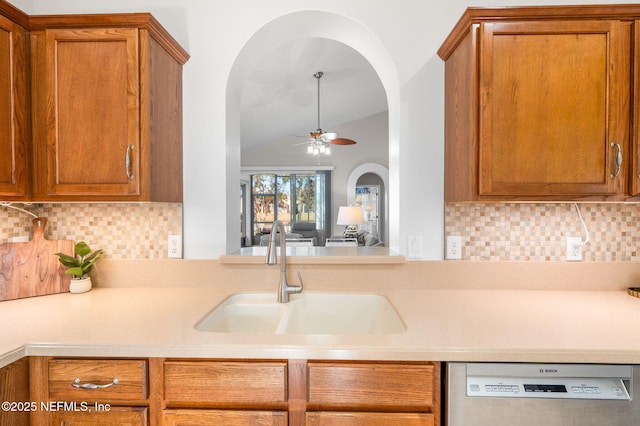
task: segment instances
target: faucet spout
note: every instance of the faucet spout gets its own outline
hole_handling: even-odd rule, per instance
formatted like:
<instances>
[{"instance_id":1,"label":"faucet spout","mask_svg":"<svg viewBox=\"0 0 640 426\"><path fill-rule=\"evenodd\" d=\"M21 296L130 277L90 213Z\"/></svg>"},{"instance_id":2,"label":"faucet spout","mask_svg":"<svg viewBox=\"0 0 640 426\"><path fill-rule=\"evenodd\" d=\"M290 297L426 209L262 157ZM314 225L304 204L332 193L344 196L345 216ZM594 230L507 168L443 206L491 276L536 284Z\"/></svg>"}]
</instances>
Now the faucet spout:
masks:
<instances>
[{"instance_id":1,"label":"faucet spout","mask_svg":"<svg viewBox=\"0 0 640 426\"><path fill-rule=\"evenodd\" d=\"M280 250L280 260L281 264L280 271L280 278L278 288L277 299L279 303L285 303L289 302L289 295L293 293L301 293L303 290L303 284L300 272L297 273L300 283L298 286L292 286L288 284L287 279L286 254L286 239L284 223L278 220L274 221L267 248L266 260L266 264L271 265L277 264L277 251L276 244L277 240L276 233L279 234Z\"/></svg>"}]
</instances>

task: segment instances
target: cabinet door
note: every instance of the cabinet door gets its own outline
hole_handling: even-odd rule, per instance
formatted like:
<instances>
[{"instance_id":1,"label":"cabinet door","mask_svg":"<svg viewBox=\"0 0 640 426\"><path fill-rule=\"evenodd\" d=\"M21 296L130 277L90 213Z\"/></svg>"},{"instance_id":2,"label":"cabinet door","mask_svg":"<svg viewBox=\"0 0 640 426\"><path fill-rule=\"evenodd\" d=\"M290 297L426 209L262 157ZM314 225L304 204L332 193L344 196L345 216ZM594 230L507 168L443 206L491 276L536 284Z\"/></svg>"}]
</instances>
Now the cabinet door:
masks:
<instances>
[{"instance_id":1,"label":"cabinet door","mask_svg":"<svg viewBox=\"0 0 640 426\"><path fill-rule=\"evenodd\" d=\"M135 196L140 193L139 172L140 145L138 29L107 28L103 29L57 29L38 32L32 37L33 65L34 132L36 160L39 176L36 180L37 197L73 196L75 200L81 200L83 196Z\"/></svg>"},{"instance_id":2,"label":"cabinet door","mask_svg":"<svg viewBox=\"0 0 640 426\"><path fill-rule=\"evenodd\" d=\"M624 193L626 169L623 161L618 165L618 151L627 156L629 88L629 53L630 33L629 26L617 21L556 21L552 22L485 23L480 26L480 55L479 196L602 196Z\"/></svg>"},{"instance_id":3,"label":"cabinet door","mask_svg":"<svg viewBox=\"0 0 640 426\"><path fill-rule=\"evenodd\" d=\"M27 96L26 33L23 28L0 15L0 198L21 199L27 195L27 164L28 120L26 102Z\"/></svg>"},{"instance_id":4,"label":"cabinet door","mask_svg":"<svg viewBox=\"0 0 640 426\"><path fill-rule=\"evenodd\" d=\"M634 120L633 139L633 157L630 181L631 185L630 190L631 195L640 195L640 67L640 49L636 48L640 45L640 21L635 21L634 26L634 53L634 82L633 105Z\"/></svg>"}]
</instances>

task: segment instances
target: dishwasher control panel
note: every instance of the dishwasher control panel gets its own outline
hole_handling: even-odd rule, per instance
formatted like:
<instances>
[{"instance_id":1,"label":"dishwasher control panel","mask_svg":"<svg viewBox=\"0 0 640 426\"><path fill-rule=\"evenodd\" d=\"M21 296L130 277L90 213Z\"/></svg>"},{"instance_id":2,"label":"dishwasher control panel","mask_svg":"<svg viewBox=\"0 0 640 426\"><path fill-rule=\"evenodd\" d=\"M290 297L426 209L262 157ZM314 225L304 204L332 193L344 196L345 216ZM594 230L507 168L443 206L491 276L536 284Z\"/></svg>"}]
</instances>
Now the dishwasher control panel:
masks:
<instances>
[{"instance_id":1,"label":"dishwasher control panel","mask_svg":"<svg viewBox=\"0 0 640 426\"><path fill-rule=\"evenodd\" d=\"M467 385L466 394L470 397L542 398L567 399L631 400L631 396L629 392L632 370L629 366L594 365L542 364L488 364L479 363L467 365Z\"/></svg>"}]
</instances>

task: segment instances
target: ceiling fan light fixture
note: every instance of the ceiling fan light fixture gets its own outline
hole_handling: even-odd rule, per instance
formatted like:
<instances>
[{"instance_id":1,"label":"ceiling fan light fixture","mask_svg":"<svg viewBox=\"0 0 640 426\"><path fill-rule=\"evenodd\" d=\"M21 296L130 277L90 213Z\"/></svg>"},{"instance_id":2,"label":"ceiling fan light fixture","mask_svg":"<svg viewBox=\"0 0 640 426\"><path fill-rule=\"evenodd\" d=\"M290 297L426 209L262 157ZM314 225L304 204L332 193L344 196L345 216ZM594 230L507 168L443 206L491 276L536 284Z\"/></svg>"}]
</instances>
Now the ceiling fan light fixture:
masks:
<instances>
[{"instance_id":1,"label":"ceiling fan light fixture","mask_svg":"<svg viewBox=\"0 0 640 426\"><path fill-rule=\"evenodd\" d=\"M309 136L312 138L307 149L307 153L314 156L327 155L327 156L331 154L330 144L345 145L355 144L355 141L338 137L338 133L332 132L322 132L320 125L320 79L323 75L323 71L318 71L313 75L317 80L317 123L318 125L316 130L309 132Z\"/></svg>"},{"instance_id":2,"label":"ceiling fan light fixture","mask_svg":"<svg viewBox=\"0 0 640 426\"><path fill-rule=\"evenodd\" d=\"M334 132L325 132L327 133L322 133L321 136L324 140L325 139L329 141L332 141L338 137L338 134Z\"/></svg>"}]
</instances>

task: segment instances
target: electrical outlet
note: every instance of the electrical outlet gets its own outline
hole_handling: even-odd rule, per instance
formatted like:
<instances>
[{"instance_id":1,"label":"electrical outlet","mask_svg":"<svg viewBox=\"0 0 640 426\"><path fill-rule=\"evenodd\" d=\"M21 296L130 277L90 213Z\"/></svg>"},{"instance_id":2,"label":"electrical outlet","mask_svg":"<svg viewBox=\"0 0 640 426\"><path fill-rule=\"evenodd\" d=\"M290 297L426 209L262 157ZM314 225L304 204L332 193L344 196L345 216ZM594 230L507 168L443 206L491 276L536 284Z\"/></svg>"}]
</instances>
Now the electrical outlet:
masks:
<instances>
[{"instance_id":1,"label":"electrical outlet","mask_svg":"<svg viewBox=\"0 0 640 426\"><path fill-rule=\"evenodd\" d=\"M461 247L462 243L461 236L446 236L446 259L451 260L462 259Z\"/></svg>"},{"instance_id":2,"label":"electrical outlet","mask_svg":"<svg viewBox=\"0 0 640 426\"><path fill-rule=\"evenodd\" d=\"M11 238L11 242L15 243L18 242L29 242L29 236L15 236Z\"/></svg>"},{"instance_id":3,"label":"electrical outlet","mask_svg":"<svg viewBox=\"0 0 640 426\"><path fill-rule=\"evenodd\" d=\"M422 236L410 235L408 238L408 246L407 253L408 253L407 257L410 259L421 259L423 256L423 241Z\"/></svg>"},{"instance_id":4,"label":"electrical outlet","mask_svg":"<svg viewBox=\"0 0 640 426\"><path fill-rule=\"evenodd\" d=\"M583 255L582 251L583 247L582 238L580 237L566 237L566 261L583 261Z\"/></svg>"},{"instance_id":5,"label":"electrical outlet","mask_svg":"<svg viewBox=\"0 0 640 426\"><path fill-rule=\"evenodd\" d=\"M182 258L182 239L180 235L168 235L168 258Z\"/></svg>"}]
</instances>

